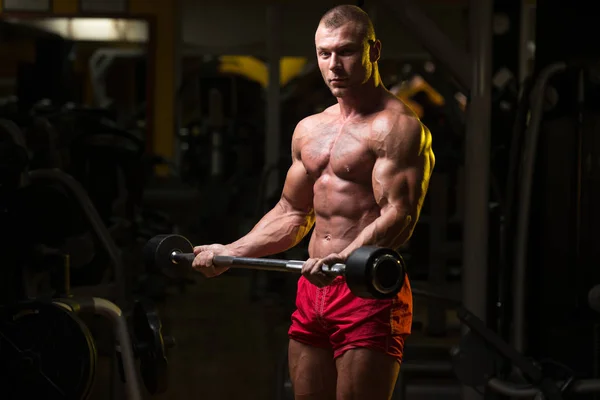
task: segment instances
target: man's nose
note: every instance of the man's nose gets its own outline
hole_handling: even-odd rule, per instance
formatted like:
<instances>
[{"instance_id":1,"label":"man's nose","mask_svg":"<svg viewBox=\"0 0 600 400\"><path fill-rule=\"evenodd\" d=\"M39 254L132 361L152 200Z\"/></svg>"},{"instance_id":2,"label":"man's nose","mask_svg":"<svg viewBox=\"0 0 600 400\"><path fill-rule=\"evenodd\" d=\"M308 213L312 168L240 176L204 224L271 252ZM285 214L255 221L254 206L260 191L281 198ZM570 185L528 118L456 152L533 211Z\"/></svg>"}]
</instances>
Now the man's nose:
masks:
<instances>
[{"instance_id":1,"label":"man's nose","mask_svg":"<svg viewBox=\"0 0 600 400\"><path fill-rule=\"evenodd\" d=\"M331 71L338 70L340 67L341 66L339 57L334 53L333 53L330 58L330 63L329 68Z\"/></svg>"}]
</instances>

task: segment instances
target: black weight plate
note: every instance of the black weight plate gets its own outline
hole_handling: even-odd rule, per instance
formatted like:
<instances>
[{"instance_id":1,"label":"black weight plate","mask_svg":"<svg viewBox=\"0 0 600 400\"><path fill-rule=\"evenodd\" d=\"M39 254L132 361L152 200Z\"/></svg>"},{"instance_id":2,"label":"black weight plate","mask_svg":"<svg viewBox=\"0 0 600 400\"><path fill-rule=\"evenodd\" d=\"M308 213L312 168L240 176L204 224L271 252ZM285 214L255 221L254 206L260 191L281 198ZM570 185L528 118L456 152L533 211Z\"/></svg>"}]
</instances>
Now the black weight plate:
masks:
<instances>
[{"instance_id":1,"label":"black weight plate","mask_svg":"<svg viewBox=\"0 0 600 400\"><path fill-rule=\"evenodd\" d=\"M132 318L134 339L133 339L136 356L140 359L140 364L141 376L145 386L150 394L164 393L168 385L168 374L167 370L168 364L167 360L164 340L162 332L162 324L156 308L149 300L143 299L137 299L134 306Z\"/></svg>"},{"instance_id":2,"label":"black weight plate","mask_svg":"<svg viewBox=\"0 0 600 400\"><path fill-rule=\"evenodd\" d=\"M149 393L153 395L166 392L168 385L168 365L167 361L158 358L153 360L141 360L140 367L142 379Z\"/></svg>"},{"instance_id":3,"label":"black weight plate","mask_svg":"<svg viewBox=\"0 0 600 400\"><path fill-rule=\"evenodd\" d=\"M193 253L193 245L183 236L173 234L171 235L159 235L154 237L147 242L143 250L143 258L148 270L163 273L165 276L176 279L185 276L186 272L189 271L190 265L176 264L172 263L170 258L173 251L184 253Z\"/></svg>"},{"instance_id":4,"label":"black weight plate","mask_svg":"<svg viewBox=\"0 0 600 400\"><path fill-rule=\"evenodd\" d=\"M347 259L345 274L347 284L351 291L358 297L376 299L387 299L395 297L402 287L404 283L405 275L405 265L403 259L398 253L391 249L373 246L364 246L353 251ZM394 275L393 268L388 267L389 261L385 261L385 268L380 268L377 278L382 280L386 287L396 286L397 290L392 291L388 293L383 293L377 290L373 285L372 265L382 256L391 256L398 261L397 267L400 274Z\"/></svg>"},{"instance_id":5,"label":"black weight plate","mask_svg":"<svg viewBox=\"0 0 600 400\"><path fill-rule=\"evenodd\" d=\"M161 242L168 236L166 235L157 235L150 239L145 245L143 249L143 259L147 270L154 272L161 272L160 264L157 260L156 253L157 255L157 250L160 246Z\"/></svg>"},{"instance_id":6,"label":"black weight plate","mask_svg":"<svg viewBox=\"0 0 600 400\"><path fill-rule=\"evenodd\" d=\"M0 307L0 392L4 399L25 399L42 397L46 400L71 399L87 399L94 382L97 354L92 336L83 322L73 313L57 305L41 302L30 302Z\"/></svg>"}]
</instances>

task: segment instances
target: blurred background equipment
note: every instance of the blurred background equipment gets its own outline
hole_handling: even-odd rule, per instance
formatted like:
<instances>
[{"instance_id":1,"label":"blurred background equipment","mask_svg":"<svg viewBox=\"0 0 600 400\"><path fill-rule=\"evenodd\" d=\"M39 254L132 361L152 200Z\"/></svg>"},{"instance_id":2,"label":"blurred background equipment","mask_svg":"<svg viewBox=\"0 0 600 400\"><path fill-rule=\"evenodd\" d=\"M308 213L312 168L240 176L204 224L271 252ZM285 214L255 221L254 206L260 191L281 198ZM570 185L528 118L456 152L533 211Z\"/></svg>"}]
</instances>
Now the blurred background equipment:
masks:
<instances>
[{"instance_id":1,"label":"blurred background equipment","mask_svg":"<svg viewBox=\"0 0 600 400\"><path fill-rule=\"evenodd\" d=\"M0 216L2 263L0 270L0 353L1 367L0 398L26 398L28 361L49 357L53 362L41 370L59 372L70 379L49 378L76 398L123 399L137 390L128 376L135 374L142 398L292 399L285 335L295 306L296 275L236 269L210 282L193 273L169 275L144 263L143 246L159 234L185 235L192 244L225 243L245 235L277 201L290 161L290 139L298 121L335 103L316 64L313 38L318 18L338 1L283 2L95 0L31 1L0 1ZM597 161L598 49L593 43L596 16L590 2L458 0L369 0L356 3L370 14L383 45L379 67L384 85L413 110L432 132L436 166L418 225L411 240L400 249L415 294L413 323L394 399L497 399L510 395L504 381L532 386L511 395L535 395L542 380L553 383L599 376L598 319L588 304L588 293L598 283L595 199L600 165ZM513 365L523 355L543 366L537 381ZM308 258L308 239L273 258L301 260ZM44 343L32 355L15 351L39 342L27 333L44 331ZM499 338L512 350L490 350L489 344ZM465 320L481 322L486 327L475 332Z\"/></svg>"}]
</instances>

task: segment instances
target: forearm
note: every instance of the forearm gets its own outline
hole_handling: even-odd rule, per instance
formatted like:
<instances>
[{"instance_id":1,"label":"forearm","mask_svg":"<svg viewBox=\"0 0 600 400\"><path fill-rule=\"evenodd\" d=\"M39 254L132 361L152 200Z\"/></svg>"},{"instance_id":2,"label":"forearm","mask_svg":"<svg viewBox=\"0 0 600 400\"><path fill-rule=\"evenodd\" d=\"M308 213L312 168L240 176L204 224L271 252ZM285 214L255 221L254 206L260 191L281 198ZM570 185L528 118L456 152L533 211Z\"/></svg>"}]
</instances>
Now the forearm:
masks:
<instances>
[{"instance_id":1,"label":"forearm","mask_svg":"<svg viewBox=\"0 0 600 400\"><path fill-rule=\"evenodd\" d=\"M390 208L382 212L380 216L362 230L359 234L340 254L345 258L353 251L364 246L376 246L396 249L405 243L408 239L414 225L412 215L405 212L401 212L391 206Z\"/></svg>"},{"instance_id":2,"label":"forearm","mask_svg":"<svg viewBox=\"0 0 600 400\"><path fill-rule=\"evenodd\" d=\"M313 226L314 222L314 214L311 212L306 212L295 210L285 205L281 201L259 221L250 232L238 240L225 246L236 256L241 257L263 257L282 252L298 244Z\"/></svg>"}]
</instances>

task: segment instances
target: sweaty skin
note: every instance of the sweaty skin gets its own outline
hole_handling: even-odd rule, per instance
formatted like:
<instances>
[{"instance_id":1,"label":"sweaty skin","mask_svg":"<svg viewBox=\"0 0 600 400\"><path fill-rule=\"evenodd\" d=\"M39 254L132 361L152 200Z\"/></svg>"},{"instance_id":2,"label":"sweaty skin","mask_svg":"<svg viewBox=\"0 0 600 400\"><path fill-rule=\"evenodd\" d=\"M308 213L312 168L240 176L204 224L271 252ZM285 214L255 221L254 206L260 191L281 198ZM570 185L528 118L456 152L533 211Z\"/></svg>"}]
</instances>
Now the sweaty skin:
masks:
<instances>
[{"instance_id":1,"label":"sweaty skin","mask_svg":"<svg viewBox=\"0 0 600 400\"><path fill-rule=\"evenodd\" d=\"M294 158L300 162L300 173L305 173L312 185L314 195L312 200L316 222L309 246L310 259L305 266L305 271L315 276L317 286L326 285L331 280L319 273L321 265L345 261L352 251L364 245L373 245L396 248L405 243L414 228L426 190L420 184L430 172L430 142L428 133L402 102L390 95L383 98L378 108L369 115L345 119L341 114L339 105L333 106L322 113L303 121L294 137Z\"/></svg>"},{"instance_id":2,"label":"sweaty skin","mask_svg":"<svg viewBox=\"0 0 600 400\"><path fill-rule=\"evenodd\" d=\"M356 6L341 5L324 15L315 34L315 46L318 65L324 81L337 101L336 105L299 122L292 137L291 150L292 162L288 171L281 197L276 206L263 217L249 233L231 244L196 246L193 267L208 276L218 275L227 269L212 266L213 255L261 257L282 252L296 245L313 229L309 245L309 258L303 266L304 279L298 281L297 309L292 318L288 351L290 375L296 400L313 400L390 399L399 370L405 334L409 334L412 315L412 300L409 286L392 301L359 299L321 272L321 266L345 261L352 251L364 245L372 245L397 248L409 239L418 219L435 161L431 145L431 134L410 109L383 86L378 69L381 46L365 13ZM348 314L340 318L340 312Z\"/></svg>"},{"instance_id":3,"label":"sweaty skin","mask_svg":"<svg viewBox=\"0 0 600 400\"><path fill-rule=\"evenodd\" d=\"M288 172L281 198L277 205L261 219L249 234L228 245L197 246L195 253L206 256L205 263L209 263L213 253L250 257L260 257L281 252L298 244L315 224L309 245L310 260L305 264L305 272L312 274L319 287L327 284L332 279L318 273L321 263L344 262L352 251L364 245L374 245L397 248L410 237L420 212L433 162L430 133L400 100L390 94L383 98L377 110L369 115L344 119L337 104L320 113L302 120L297 126L292 139L292 164ZM217 267L214 273L222 273L227 268Z\"/></svg>"},{"instance_id":4,"label":"sweaty skin","mask_svg":"<svg viewBox=\"0 0 600 400\"><path fill-rule=\"evenodd\" d=\"M215 244L195 247L196 256L192 266L208 276L216 276L226 271L229 267L214 267L211 262L214 255L229 255L241 257L262 257L282 252L298 244L314 225L309 247L309 257L303 268L303 274L314 284L320 287L328 284L334 279L320 273L321 265L345 261L352 251L366 244L397 248L408 240L417 221L435 161L431 146L431 134L408 107L380 84L367 93L359 93L357 88L374 79L372 63L379 57L379 41L373 45L374 53L363 53L363 43L355 24L346 24L336 29L326 29L320 26L316 34L317 54L324 80L338 100L337 104L318 114L310 116L299 122L293 135L291 144L292 164L288 171L281 197L276 206L263 217L248 234L228 245Z\"/></svg>"}]
</instances>

